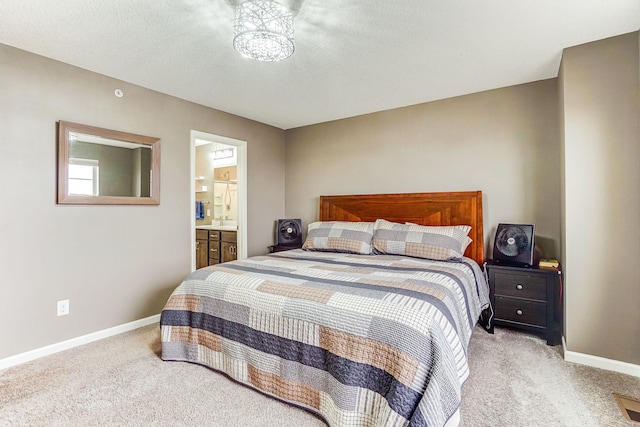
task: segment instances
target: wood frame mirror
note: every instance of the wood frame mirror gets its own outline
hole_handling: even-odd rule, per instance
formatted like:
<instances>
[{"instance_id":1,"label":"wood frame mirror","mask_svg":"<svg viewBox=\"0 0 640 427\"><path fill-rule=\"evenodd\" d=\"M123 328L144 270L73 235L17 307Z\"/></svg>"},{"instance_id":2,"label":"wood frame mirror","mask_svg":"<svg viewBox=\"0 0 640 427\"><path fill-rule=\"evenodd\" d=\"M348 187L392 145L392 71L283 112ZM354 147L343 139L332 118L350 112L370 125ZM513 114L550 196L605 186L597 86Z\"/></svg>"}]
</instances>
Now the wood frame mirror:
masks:
<instances>
[{"instance_id":1,"label":"wood frame mirror","mask_svg":"<svg viewBox=\"0 0 640 427\"><path fill-rule=\"evenodd\" d=\"M57 204L126 205L160 205L160 139L151 137L64 121L58 121L58 159Z\"/></svg>"}]
</instances>

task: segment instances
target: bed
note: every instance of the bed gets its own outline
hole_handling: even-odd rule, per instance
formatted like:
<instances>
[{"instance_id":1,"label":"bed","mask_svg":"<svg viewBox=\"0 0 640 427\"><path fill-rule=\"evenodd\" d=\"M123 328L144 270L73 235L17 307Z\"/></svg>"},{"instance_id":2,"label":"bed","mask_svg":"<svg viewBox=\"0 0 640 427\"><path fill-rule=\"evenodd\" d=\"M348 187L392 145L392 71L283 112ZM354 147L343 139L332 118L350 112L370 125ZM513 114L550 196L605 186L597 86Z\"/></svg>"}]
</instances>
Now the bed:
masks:
<instances>
[{"instance_id":1,"label":"bed","mask_svg":"<svg viewBox=\"0 0 640 427\"><path fill-rule=\"evenodd\" d=\"M461 388L469 373L466 356L469 340L483 309L489 307L489 291L481 269L484 253L482 222L482 193L474 192L320 196L320 220L310 224L304 248L240 260L196 270L175 289L161 313L162 360L185 361L204 365L263 393L311 411L322 417L330 427L385 426L458 426Z\"/></svg>"}]
</instances>

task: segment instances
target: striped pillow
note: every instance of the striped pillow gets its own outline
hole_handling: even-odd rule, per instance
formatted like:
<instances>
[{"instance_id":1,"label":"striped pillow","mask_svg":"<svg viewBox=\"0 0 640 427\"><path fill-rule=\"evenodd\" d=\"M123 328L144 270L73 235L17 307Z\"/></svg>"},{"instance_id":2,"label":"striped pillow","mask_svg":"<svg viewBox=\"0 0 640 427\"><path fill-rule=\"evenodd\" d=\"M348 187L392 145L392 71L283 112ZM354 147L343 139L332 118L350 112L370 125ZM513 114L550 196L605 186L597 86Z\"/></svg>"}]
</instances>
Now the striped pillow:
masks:
<instances>
[{"instance_id":1,"label":"striped pillow","mask_svg":"<svg viewBox=\"0 0 640 427\"><path fill-rule=\"evenodd\" d=\"M390 222L379 218L375 223L373 243L375 253L402 255L436 260L457 261L461 260L467 247L473 241L467 235L472 227L466 225L454 226L424 226L413 224L402 224Z\"/></svg>"},{"instance_id":2,"label":"striped pillow","mask_svg":"<svg viewBox=\"0 0 640 427\"><path fill-rule=\"evenodd\" d=\"M303 249L308 250L340 252L362 254L368 255L372 253L372 243L374 227L374 222L351 222L332 221L328 222L314 222L309 224L308 229L307 237L303 245Z\"/></svg>"}]
</instances>

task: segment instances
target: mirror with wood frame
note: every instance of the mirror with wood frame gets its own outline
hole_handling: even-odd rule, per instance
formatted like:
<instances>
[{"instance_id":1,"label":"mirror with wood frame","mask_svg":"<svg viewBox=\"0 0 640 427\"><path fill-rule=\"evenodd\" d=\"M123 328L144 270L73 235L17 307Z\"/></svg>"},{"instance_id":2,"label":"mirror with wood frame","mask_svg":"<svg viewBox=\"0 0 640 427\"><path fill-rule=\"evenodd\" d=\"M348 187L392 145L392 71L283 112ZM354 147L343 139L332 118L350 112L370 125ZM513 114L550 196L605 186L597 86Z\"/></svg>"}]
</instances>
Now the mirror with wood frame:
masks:
<instances>
[{"instance_id":1,"label":"mirror with wood frame","mask_svg":"<svg viewBox=\"0 0 640 427\"><path fill-rule=\"evenodd\" d=\"M57 203L63 204L152 205L158 205L160 201L160 140L157 138L64 121L60 121L58 128L58 172Z\"/></svg>"}]
</instances>

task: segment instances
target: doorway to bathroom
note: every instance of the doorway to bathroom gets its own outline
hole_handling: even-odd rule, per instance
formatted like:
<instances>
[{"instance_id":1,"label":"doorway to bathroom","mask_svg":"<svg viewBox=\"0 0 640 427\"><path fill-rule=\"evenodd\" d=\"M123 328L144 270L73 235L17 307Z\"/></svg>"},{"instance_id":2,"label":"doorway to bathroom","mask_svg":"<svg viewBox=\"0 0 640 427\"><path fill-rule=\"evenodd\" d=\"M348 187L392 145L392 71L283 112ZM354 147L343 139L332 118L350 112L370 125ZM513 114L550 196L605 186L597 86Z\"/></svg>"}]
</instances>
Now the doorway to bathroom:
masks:
<instances>
[{"instance_id":1,"label":"doorway to bathroom","mask_svg":"<svg viewBox=\"0 0 640 427\"><path fill-rule=\"evenodd\" d=\"M246 142L230 138L198 131L191 131L192 221L192 245L194 249L192 255L192 269L236 259L247 258L247 200Z\"/></svg>"}]
</instances>

